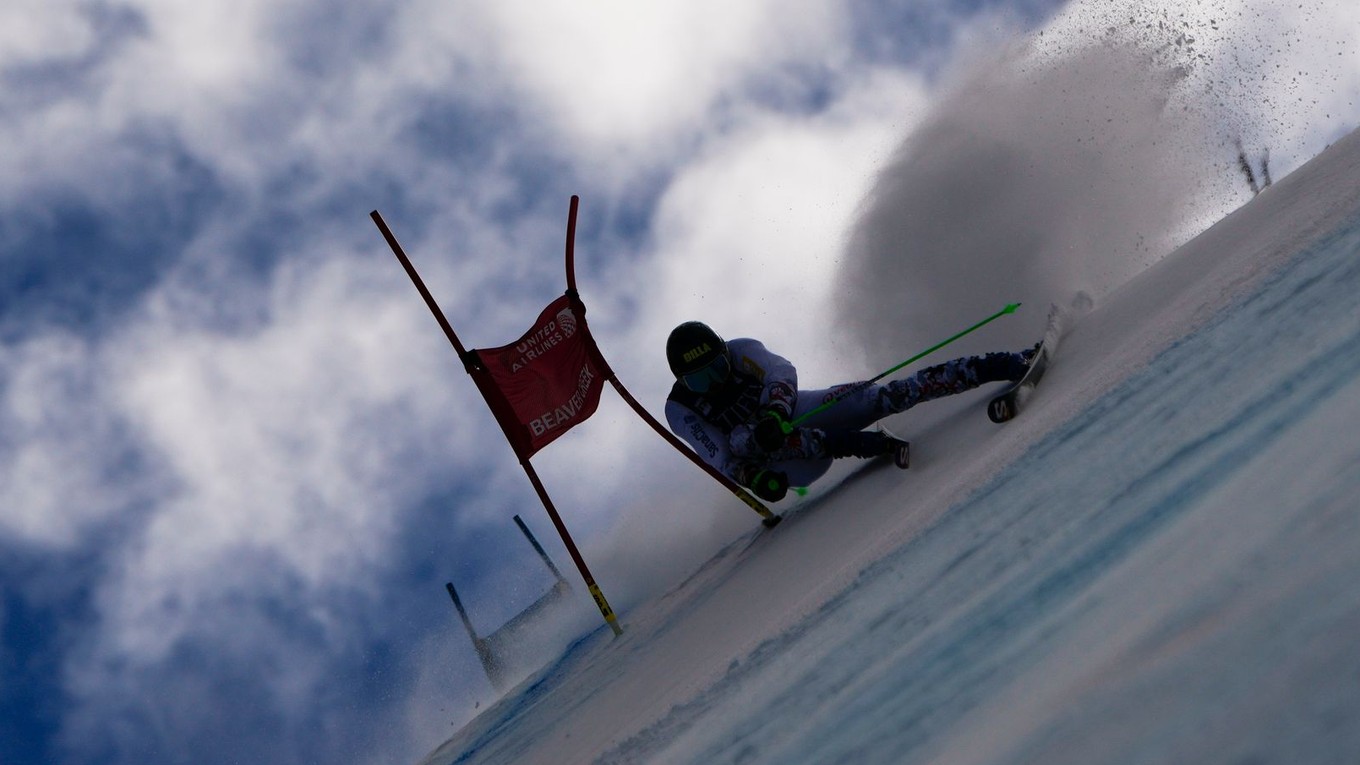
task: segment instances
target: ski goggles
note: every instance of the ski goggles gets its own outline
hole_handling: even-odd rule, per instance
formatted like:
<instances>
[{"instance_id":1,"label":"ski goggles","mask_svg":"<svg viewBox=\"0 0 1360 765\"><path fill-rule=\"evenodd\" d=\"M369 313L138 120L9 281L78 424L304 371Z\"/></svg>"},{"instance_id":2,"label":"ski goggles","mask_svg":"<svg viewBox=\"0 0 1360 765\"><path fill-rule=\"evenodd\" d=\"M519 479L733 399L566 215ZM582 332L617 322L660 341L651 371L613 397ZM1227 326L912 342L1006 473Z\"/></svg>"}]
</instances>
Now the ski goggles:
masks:
<instances>
[{"instance_id":1,"label":"ski goggles","mask_svg":"<svg viewBox=\"0 0 1360 765\"><path fill-rule=\"evenodd\" d=\"M701 394L708 392L711 388L726 381L731 371L730 360L725 352L714 358L710 363L695 371L681 376L682 383L691 391Z\"/></svg>"}]
</instances>

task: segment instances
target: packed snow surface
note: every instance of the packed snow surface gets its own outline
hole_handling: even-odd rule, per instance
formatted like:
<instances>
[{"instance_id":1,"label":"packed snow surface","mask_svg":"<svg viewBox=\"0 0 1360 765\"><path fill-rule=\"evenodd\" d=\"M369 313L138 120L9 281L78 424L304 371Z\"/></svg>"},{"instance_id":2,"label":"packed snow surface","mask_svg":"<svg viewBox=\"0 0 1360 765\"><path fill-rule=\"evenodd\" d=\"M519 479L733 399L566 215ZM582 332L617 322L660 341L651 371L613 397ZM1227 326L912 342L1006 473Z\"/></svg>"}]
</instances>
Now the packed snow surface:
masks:
<instances>
[{"instance_id":1,"label":"packed snow surface","mask_svg":"<svg viewBox=\"0 0 1360 765\"><path fill-rule=\"evenodd\" d=\"M915 442L910 471L870 466L797 508L772 532L754 526L668 595L623 615L626 633L616 640L602 627L485 711L425 760L429 763L1300 763L1351 763L1360 751L1360 271L1360 136L1352 135L1120 289L1076 322L1027 411L1004 427L986 420L985 393L971 394L930 424L910 411L888 423Z\"/></svg>"}]
</instances>

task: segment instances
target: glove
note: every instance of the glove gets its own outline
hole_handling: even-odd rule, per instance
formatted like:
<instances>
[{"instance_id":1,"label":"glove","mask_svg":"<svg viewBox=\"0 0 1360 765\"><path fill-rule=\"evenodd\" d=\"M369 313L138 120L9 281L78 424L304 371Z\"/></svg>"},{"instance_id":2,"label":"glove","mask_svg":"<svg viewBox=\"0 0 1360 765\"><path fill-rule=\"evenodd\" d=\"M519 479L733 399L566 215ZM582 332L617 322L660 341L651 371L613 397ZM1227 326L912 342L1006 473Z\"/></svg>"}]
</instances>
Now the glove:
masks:
<instances>
[{"instance_id":1,"label":"glove","mask_svg":"<svg viewBox=\"0 0 1360 765\"><path fill-rule=\"evenodd\" d=\"M766 391L767 404L765 409L761 414L753 430L753 438L757 446L767 453L777 451L786 441L788 435L792 432L792 428L787 428L787 421L791 419L797 392L785 382L774 382L769 385Z\"/></svg>"},{"instance_id":2,"label":"glove","mask_svg":"<svg viewBox=\"0 0 1360 765\"><path fill-rule=\"evenodd\" d=\"M784 430L786 424L783 418L776 410L772 408L763 413L754 428L752 434L755 444L766 453L771 453L779 449L785 444L789 433Z\"/></svg>"},{"instance_id":3,"label":"glove","mask_svg":"<svg viewBox=\"0 0 1360 765\"><path fill-rule=\"evenodd\" d=\"M757 497L766 501L775 502L783 499L787 494L789 487L788 479L785 473L768 469L763 469L755 476L749 487Z\"/></svg>"}]
</instances>

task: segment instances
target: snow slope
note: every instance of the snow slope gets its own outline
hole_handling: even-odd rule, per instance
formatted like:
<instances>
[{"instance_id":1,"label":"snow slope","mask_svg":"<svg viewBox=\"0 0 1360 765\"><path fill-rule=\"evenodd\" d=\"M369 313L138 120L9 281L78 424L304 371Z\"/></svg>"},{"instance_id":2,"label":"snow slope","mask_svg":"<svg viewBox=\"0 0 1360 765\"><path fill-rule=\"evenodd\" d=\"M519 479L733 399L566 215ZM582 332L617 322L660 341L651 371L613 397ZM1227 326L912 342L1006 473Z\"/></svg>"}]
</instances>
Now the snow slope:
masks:
<instances>
[{"instance_id":1,"label":"snow slope","mask_svg":"<svg viewBox=\"0 0 1360 765\"><path fill-rule=\"evenodd\" d=\"M915 442L911 471L868 467L804 506L772 533L753 528L666 596L626 614L623 638L597 630L467 725L425 762L962 763L1340 763L1360 753L1360 453L1360 137L1353 134L1107 298L1075 326L1028 411L1003 428L988 422L978 393L925 430L908 412L889 424Z\"/></svg>"}]
</instances>

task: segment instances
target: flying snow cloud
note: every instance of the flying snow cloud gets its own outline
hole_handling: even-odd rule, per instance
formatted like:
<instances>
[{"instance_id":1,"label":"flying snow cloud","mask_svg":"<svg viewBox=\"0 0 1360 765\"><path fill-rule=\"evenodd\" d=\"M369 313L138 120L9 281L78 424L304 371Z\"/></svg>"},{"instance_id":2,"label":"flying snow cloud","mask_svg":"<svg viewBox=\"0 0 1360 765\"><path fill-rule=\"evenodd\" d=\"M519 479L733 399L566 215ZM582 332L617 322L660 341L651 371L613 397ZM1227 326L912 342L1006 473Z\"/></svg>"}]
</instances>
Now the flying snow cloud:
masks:
<instances>
[{"instance_id":1,"label":"flying snow cloud","mask_svg":"<svg viewBox=\"0 0 1360 765\"><path fill-rule=\"evenodd\" d=\"M1188 163L1167 148L1199 128L1195 114L1166 109L1180 74L1172 67L1154 65L1138 50L1100 46L1047 59L1023 45L971 72L945 97L880 176L853 242L839 289L849 327L868 340L877 358L891 359L894 351L930 343L931 334L966 327L1007 303L1020 301L1040 308L1026 317L1043 321L1043 306L1081 291L1103 292L1165 252L1204 180L1221 174L1207 151L1185 154L1201 161ZM1024 321L1012 323L1036 336L1042 325Z\"/></svg>"},{"instance_id":2,"label":"flying snow cloud","mask_svg":"<svg viewBox=\"0 0 1360 765\"><path fill-rule=\"evenodd\" d=\"M1033 342L1050 301L1066 304L1079 292L1099 298L1244 200L1248 189L1236 166L1235 144L1242 141L1255 158L1273 147L1276 173L1296 166L1355 120L1355 41L1336 39L1304 46L1300 30L1328 13L1311 7L1290 14L1263 3L1073 3L1043 31L979 57L943 88L938 100L881 171L852 237L838 286L840 313L849 331L883 361L1019 300L1039 308L991 334L1017 347ZM1297 79L1311 70L1337 87L1302 86ZM959 347L980 350L990 341L972 337ZM1334 121L1343 112L1352 115L1347 124Z\"/></svg>"},{"instance_id":3,"label":"flying snow cloud","mask_svg":"<svg viewBox=\"0 0 1360 765\"><path fill-rule=\"evenodd\" d=\"M552 3L239 3L138 0L117 4L8 2L0 12L0 288L0 651L20 656L0 676L5 761L403 761L421 756L490 693L454 621L441 583L457 579L480 625L494 627L537 596L542 581L509 519L520 512L561 562L532 493L455 357L366 217L380 208L470 347L512 340L562 287L560 254L568 195L583 195L577 266L593 329L619 375L655 413L670 384L660 350L674 323L700 317L730 336L758 335L795 359L808 382L829 383L904 346L837 295L931 332L961 300L1000 297L964 252L1024 244L1033 269L1013 278L1031 300L1062 287L1111 285L1185 233L1186 210L1230 170L1222 157L1188 165L1166 145L1200 140L1223 109L1169 114L1187 88L1229 97L1235 83L1178 69L1172 52L1102 42L1103 57L1076 43L1109 39L1064 15L1043 36L1073 41L1063 52L1044 51L1031 35L1056 2L930 3L908 13L887 3ZM754 519L607 396L598 416L534 459L616 607L655 592ZM1356 120L1357 52L1307 38L1326 19L1357 17L1338 3L1271 12L1218 3L1214 62L1248 31L1264 40L1251 100L1311 115L1295 122L1240 112L1235 127L1252 149L1269 146L1282 172ZM1006 40L1017 70L1001 75L979 41ZM835 344L844 324L867 342ZM1091 92L1088 77L1123 97Z\"/></svg>"}]
</instances>

